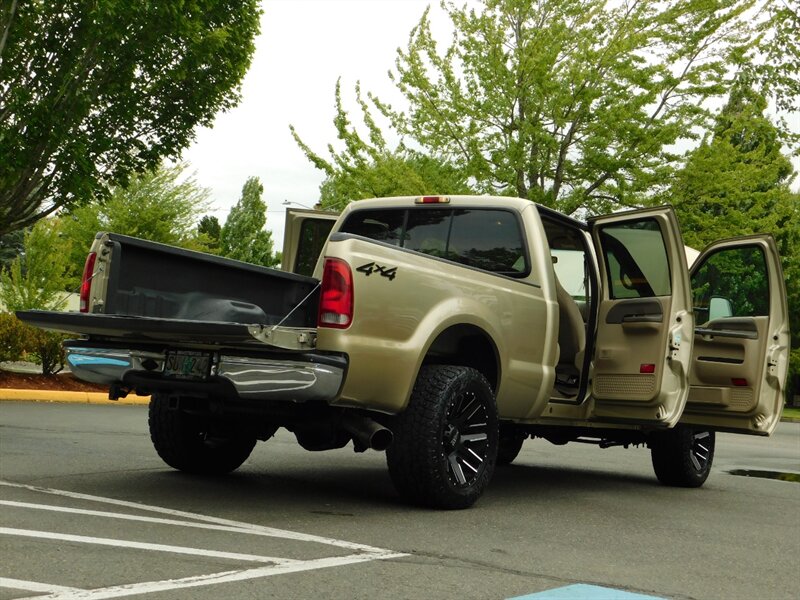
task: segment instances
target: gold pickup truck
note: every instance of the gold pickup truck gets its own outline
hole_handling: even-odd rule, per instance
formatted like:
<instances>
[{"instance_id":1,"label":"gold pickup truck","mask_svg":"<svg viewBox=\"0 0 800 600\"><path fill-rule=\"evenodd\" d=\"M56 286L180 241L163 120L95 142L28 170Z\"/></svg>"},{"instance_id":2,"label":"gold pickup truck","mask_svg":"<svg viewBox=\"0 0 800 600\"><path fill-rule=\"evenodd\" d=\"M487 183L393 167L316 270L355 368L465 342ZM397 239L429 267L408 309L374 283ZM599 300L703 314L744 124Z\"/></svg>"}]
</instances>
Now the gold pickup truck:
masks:
<instances>
[{"instance_id":1,"label":"gold pickup truck","mask_svg":"<svg viewBox=\"0 0 800 600\"><path fill-rule=\"evenodd\" d=\"M151 438L161 458L175 469L216 475L236 469L249 455L257 440L267 440L283 426L308 450L340 448L352 442L356 451L385 449L390 476L400 495L412 502L440 508L467 508L480 497L497 466L513 462L526 438L538 436L558 445L577 440L601 446L649 446L656 477L666 485L698 487L708 478L714 454L715 431L769 436L779 420L787 371L789 335L785 287L775 243L768 235L721 240L699 254L684 247L676 217L669 206L576 220L523 199L501 197L427 196L354 201L339 215L302 211L288 212L283 272L107 233L98 234L87 259L79 313L21 312L18 317L42 327L82 334L66 344L70 369L80 378L109 385L111 399L131 393L152 395L149 416Z\"/></svg>"}]
</instances>

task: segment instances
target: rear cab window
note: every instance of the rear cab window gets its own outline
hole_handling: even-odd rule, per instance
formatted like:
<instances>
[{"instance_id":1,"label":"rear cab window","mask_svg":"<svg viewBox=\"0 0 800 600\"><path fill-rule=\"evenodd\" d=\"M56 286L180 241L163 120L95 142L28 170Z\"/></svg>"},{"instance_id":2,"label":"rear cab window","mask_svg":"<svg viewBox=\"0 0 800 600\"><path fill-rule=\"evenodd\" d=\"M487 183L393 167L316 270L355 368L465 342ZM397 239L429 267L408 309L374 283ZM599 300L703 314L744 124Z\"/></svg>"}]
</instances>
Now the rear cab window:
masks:
<instances>
[{"instance_id":1,"label":"rear cab window","mask_svg":"<svg viewBox=\"0 0 800 600\"><path fill-rule=\"evenodd\" d=\"M483 208L421 208L358 210L353 212L342 225L340 232L357 235L481 270L513 277L524 277L529 273L530 267L518 214L511 210Z\"/></svg>"}]
</instances>

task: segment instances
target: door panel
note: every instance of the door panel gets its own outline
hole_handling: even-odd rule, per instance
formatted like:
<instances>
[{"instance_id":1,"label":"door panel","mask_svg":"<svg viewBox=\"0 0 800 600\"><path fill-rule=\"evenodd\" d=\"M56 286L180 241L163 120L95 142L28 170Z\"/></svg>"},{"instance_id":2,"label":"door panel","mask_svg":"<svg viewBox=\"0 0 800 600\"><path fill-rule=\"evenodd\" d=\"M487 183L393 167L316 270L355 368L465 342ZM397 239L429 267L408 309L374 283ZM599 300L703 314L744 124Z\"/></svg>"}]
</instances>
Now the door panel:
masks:
<instances>
[{"instance_id":1,"label":"door panel","mask_svg":"<svg viewBox=\"0 0 800 600\"><path fill-rule=\"evenodd\" d=\"M774 240L768 236L751 236L716 243L704 250L692 270L694 309L697 321L690 376L690 392L687 406L681 422L741 433L769 435L779 420L787 369L789 341L788 320L784 281Z\"/></svg>"},{"instance_id":2,"label":"door panel","mask_svg":"<svg viewBox=\"0 0 800 600\"><path fill-rule=\"evenodd\" d=\"M293 209L289 208L286 213L282 259L282 269L286 271L311 276L330 232L339 216L338 214L322 211Z\"/></svg>"},{"instance_id":3,"label":"door panel","mask_svg":"<svg viewBox=\"0 0 800 600\"><path fill-rule=\"evenodd\" d=\"M691 352L693 318L690 311L690 295L685 253L676 218L671 208L660 208L618 214L594 219L590 222L594 241L598 251L603 291L600 301L597 339L592 384L593 416L604 421L619 422L636 422L668 427L676 424L684 408L688 391L688 369Z\"/></svg>"}]
</instances>

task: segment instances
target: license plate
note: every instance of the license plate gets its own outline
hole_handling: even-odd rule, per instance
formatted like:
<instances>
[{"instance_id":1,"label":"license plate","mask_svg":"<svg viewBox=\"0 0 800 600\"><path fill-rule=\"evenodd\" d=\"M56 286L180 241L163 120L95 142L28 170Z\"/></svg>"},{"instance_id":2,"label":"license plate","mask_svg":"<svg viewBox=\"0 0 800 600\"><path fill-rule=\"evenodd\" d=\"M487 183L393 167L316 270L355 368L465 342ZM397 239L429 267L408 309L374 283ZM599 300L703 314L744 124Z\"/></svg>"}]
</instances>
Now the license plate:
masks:
<instances>
[{"instance_id":1,"label":"license plate","mask_svg":"<svg viewBox=\"0 0 800 600\"><path fill-rule=\"evenodd\" d=\"M209 375L210 359L210 354L199 352L181 351L167 353L164 369L164 375L185 379L204 379Z\"/></svg>"}]
</instances>

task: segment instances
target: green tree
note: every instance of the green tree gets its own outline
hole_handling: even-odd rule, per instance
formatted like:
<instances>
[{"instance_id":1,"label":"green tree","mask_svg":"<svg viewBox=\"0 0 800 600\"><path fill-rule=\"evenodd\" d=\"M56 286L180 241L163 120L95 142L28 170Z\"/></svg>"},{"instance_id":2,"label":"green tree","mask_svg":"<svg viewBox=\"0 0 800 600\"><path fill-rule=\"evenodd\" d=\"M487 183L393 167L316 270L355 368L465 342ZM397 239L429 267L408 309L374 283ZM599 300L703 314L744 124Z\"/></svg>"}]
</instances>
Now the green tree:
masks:
<instances>
[{"instance_id":1,"label":"green tree","mask_svg":"<svg viewBox=\"0 0 800 600\"><path fill-rule=\"evenodd\" d=\"M217 112L234 106L239 100L239 86L251 60L261 12L257 0L184 0L161 2L62 0L50 2L12 1L0 5L0 157L0 234L22 228L63 207L73 207L107 195L109 185L125 185L131 174L156 169L164 157L174 157L191 142L196 125L209 125Z\"/></svg>"},{"instance_id":2,"label":"green tree","mask_svg":"<svg viewBox=\"0 0 800 600\"><path fill-rule=\"evenodd\" d=\"M11 261L21 254L23 246L24 236L24 230L16 230L16 231L0 236L0 270L9 265Z\"/></svg>"},{"instance_id":3,"label":"green tree","mask_svg":"<svg viewBox=\"0 0 800 600\"><path fill-rule=\"evenodd\" d=\"M762 60L752 60L743 62L742 67L749 76L763 89L767 89L779 109L796 114L800 107L800 37L800 0L769 0L762 3L761 13L765 16L760 21L757 28L760 38L758 46ZM797 142L800 132L795 131L788 141Z\"/></svg>"},{"instance_id":4,"label":"green tree","mask_svg":"<svg viewBox=\"0 0 800 600\"><path fill-rule=\"evenodd\" d=\"M119 186L112 189L110 196L105 203L94 202L75 209L64 217L64 235L71 241L70 272L70 287L74 289L80 282L85 257L97 231L108 231L196 250L206 250L204 238L198 236L196 226L201 214L208 209L209 190L200 186L193 177L186 177L184 164L161 168L155 171L133 176L126 187Z\"/></svg>"},{"instance_id":5,"label":"green tree","mask_svg":"<svg viewBox=\"0 0 800 600\"><path fill-rule=\"evenodd\" d=\"M320 189L320 203L322 207L336 210L344 207L349 201L374 197L433 194L467 194L471 191L464 173L440 158L407 148L402 144L393 150L389 147L366 102L362 99L360 86L356 85L356 94L368 139L362 137L350 120L342 104L340 82L337 81L335 96L336 113L334 120L337 137L344 146L344 152L338 153L330 149L331 159L327 160L319 156L299 137L294 127L290 127L295 140L311 162L327 175Z\"/></svg>"},{"instance_id":6,"label":"green tree","mask_svg":"<svg viewBox=\"0 0 800 600\"><path fill-rule=\"evenodd\" d=\"M414 150L455 171L479 193L518 195L565 211L607 212L618 207L647 205L682 164L675 145L698 137L714 120L707 99L726 95L737 66L752 64L755 56L767 53L763 44L768 38L775 53L795 52L796 48L778 41L791 36L766 35L779 13L772 0L759 12L755 0L668 0L664 2L588 0L483 0L476 9L444 1L442 7L453 27L452 43L442 49L432 30L427 10L411 33L407 48L399 50L391 77L405 99L407 108L395 109L369 94L372 106L388 120L401 141L398 150L370 155L367 149L384 150L385 140L365 110L370 142L367 148L351 135L337 92L337 132L343 146L331 151L332 161L323 161L300 142L309 159L330 177L368 180L381 165L380 158ZM761 72L764 82L795 78L797 73L781 65L776 73Z\"/></svg>"},{"instance_id":7,"label":"green tree","mask_svg":"<svg viewBox=\"0 0 800 600\"><path fill-rule=\"evenodd\" d=\"M769 231L775 238L781 253L789 303L795 370L800 363L800 194L791 191L790 185L795 176L791 161L783 154L778 130L765 115L767 103L763 95L755 91L747 77L740 77L731 92L727 103L720 112L711 133L689 156L684 168L677 173L669 190L668 199L676 207L686 244L700 248L717 239ZM793 375L800 375L800 371L793 371Z\"/></svg>"},{"instance_id":8,"label":"green tree","mask_svg":"<svg viewBox=\"0 0 800 600\"><path fill-rule=\"evenodd\" d=\"M265 230L267 205L262 201L263 186L260 182L258 177L249 177L243 187L241 198L231 210L221 231L220 239L222 255L228 257L247 262L267 266L275 266L280 261L273 253L273 243L270 232Z\"/></svg>"},{"instance_id":9,"label":"green tree","mask_svg":"<svg viewBox=\"0 0 800 600\"><path fill-rule=\"evenodd\" d=\"M212 215L206 215L201 218L197 229L199 236L204 236L203 239L208 251L217 254L221 251L220 245L221 225L217 217Z\"/></svg>"},{"instance_id":10,"label":"green tree","mask_svg":"<svg viewBox=\"0 0 800 600\"><path fill-rule=\"evenodd\" d=\"M15 258L7 268L0 272L0 300L7 310L12 311L33 309L60 310L66 306L65 286L67 281L69 264L69 242L62 234L62 224L60 220L52 218L39 221L24 236L22 253Z\"/></svg>"}]
</instances>

